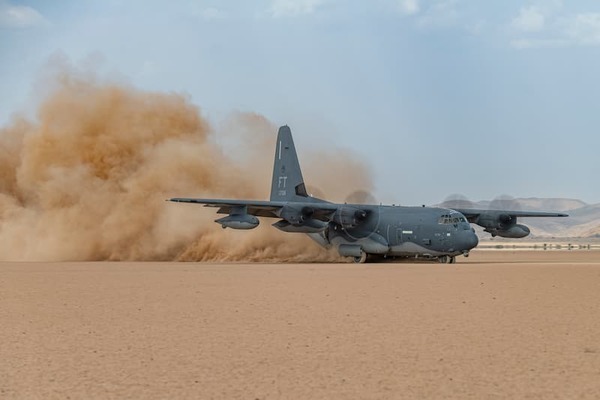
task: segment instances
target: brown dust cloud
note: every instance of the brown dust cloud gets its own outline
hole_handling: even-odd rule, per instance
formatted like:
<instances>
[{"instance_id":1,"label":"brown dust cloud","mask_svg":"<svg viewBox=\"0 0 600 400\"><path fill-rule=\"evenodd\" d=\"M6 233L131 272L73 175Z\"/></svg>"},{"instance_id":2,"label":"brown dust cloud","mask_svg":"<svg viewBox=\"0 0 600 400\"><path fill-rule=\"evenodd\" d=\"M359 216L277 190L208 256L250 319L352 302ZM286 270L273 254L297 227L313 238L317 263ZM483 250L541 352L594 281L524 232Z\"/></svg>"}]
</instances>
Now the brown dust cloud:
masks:
<instances>
[{"instance_id":1,"label":"brown dust cloud","mask_svg":"<svg viewBox=\"0 0 600 400\"><path fill-rule=\"evenodd\" d=\"M125 84L108 83L63 71L53 79L52 87L40 102L35 118L14 116L10 123L0 128L0 259L32 261L105 260L252 261L319 261L336 260L335 255L322 249L305 235L283 233L269 225L277 220L262 218L260 227L251 231L224 230L212 221L218 217L214 210L195 205L164 202L169 197L210 197L264 200L268 198L277 126L260 115L249 113L235 113L215 130L186 95L142 91ZM341 200L357 188L369 190L371 180L366 166L349 152L332 148L319 149L318 143L311 149L298 149L305 179L310 187L319 188L328 198Z\"/></svg>"}]
</instances>

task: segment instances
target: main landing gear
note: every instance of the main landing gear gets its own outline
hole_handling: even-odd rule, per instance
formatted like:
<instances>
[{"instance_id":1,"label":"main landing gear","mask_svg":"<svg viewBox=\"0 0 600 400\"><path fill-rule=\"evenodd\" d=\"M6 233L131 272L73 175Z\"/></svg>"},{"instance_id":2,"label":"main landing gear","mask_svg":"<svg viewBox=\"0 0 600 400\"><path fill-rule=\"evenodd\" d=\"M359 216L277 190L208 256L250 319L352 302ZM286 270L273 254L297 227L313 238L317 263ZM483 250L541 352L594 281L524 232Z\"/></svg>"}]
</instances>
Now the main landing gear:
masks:
<instances>
[{"instance_id":1,"label":"main landing gear","mask_svg":"<svg viewBox=\"0 0 600 400\"><path fill-rule=\"evenodd\" d=\"M456 260L455 256L449 256L445 255L438 257L438 259L439 263L448 264L453 264L457 261Z\"/></svg>"},{"instance_id":2,"label":"main landing gear","mask_svg":"<svg viewBox=\"0 0 600 400\"><path fill-rule=\"evenodd\" d=\"M353 257L353 259L354 263L361 264L366 262L367 258L367 253L366 253L363 251L362 250L360 256L357 256Z\"/></svg>"},{"instance_id":3,"label":"main landing gear","mask_svg":"<svg viewBox=\"0 0 600 400\"><path fill-rule=\"evenodd\" d=\"M351 257L352 261L357 264L362 264L368 262L366 261L372 262L376 262L384 260L386 258L383 256L373 255L369 255L363 251L361 251L360 255ZM437 257L438 262L444 264L456 264L456 258L457 257L453 256L444 255ZM435 260L435 258L429 258L429 260Z\"/></svg>"}]
</instances>

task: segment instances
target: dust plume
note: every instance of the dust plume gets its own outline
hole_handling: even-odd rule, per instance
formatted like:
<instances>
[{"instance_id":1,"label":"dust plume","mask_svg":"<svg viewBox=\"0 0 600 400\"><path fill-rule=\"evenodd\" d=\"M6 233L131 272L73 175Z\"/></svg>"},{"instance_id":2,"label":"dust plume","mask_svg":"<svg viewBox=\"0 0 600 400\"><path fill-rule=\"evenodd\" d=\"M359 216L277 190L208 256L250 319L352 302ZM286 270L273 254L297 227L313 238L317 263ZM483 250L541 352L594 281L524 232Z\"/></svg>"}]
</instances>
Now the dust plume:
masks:
<instances>
[{"instance_id":1,"label":"dust plume","mask_svg":"<svg viewBox=\"0 0 600 400\"><path fill-rule=\"evenodd\" d=\"M102 83L98 79L64 70L55 79L52 89L40 104L35 120L17 117L0 131L0 258L6 260L178 260L219 261L320 261L336 259L335 255L325 251L304 235L283 233L270 226L275 220L262 218L260 227L250 232L223 230L212 221L216 218L215 210L193 205L164 202L166 198L180 196L267 199L270 185L274 139L277 127L261 116L253 114L235 114L214 130L185 95L142 91L124 84ZM341 197L357 188L370 188L367 170L351 156L337 150L326 157L319 157L320 170L306 169L305 180L318 187L327 187L332 182L347 182L343 193L334 193ZM311 157L302 149L300 159ZM342 164L348 168L330 168ZM349 166L344 159L354 160Z\"/></svg>"}]
</instances>

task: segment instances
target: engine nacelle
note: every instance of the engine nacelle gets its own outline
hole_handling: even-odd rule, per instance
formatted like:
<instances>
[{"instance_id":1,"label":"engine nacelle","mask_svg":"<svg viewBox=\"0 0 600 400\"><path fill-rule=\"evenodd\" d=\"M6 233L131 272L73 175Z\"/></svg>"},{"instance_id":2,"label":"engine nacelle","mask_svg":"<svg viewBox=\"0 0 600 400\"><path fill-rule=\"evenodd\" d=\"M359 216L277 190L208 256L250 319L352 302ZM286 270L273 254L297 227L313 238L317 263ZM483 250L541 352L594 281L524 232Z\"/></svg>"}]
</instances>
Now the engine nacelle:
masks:
<instances>
[{"instance_id":1,"label":"engine nacelle","mask_svg":"<svg viewBox=\"0 0 600 400\"><path fill-rule=\"evenodd\" d=\"M326 229L328 225L328 222L323 221L313 218L315 210L309 206L299 207L291 205L285 205L278 214L283 219L273 224L274 227L285 232L308 233L315 233L320 232Z\"/></svg>"},{"instance_id":2,"label":"engine nacelle","mask_svg":"<svg viewBox=\"0 0 600 400\"><path fill-rule=\"evenodd\" d=\"M297 207L286 205L281 210L279 216L284 220L288 222L293 225L303 225L306 221L311 220L314 213L314 208L306 206L304 207Z\"/></svg>"},{"instance_id":3,"label":"engine nacelle","mask_svg":"<svg viewBox=\"0 0 600 400\"><path fill-rule=\"evenodd\" d=\"M479 216L475 223L485 228L484 231L490 233L493 237L498 236L508 238L522 238L528 236L530 233L530 229L526 226L521 224L517 224L517 216L504 212L495 212L491 212L485 213Z\"/></svg>"},{"instance_id":4,"label":"engine nacelle","mask_svg":"<svg viewBox=\"0 0 600 400\"><path fill-rule=\"evenodd\" d=\"M350 228L354 227L358 225L367 218L368 212L359 208L351 206L343 206L337 210L333 216L332 221L340 225L345 228Z\"/></svg>"},{"instance_id":5,"label":"engine nacelle","mask_svg":"<svg viewBox=\"0 0 600 400\"><path fill-rule=\"evenodd\" d=\"M527 226L520 224L516 224L511 227L507 229L501 230L490 230L486 229L485 231L490 233L494 236L500 236L506 238L522 238L527 236L530 234L530 230Z\"/></svg>"},{"instance_id":6,"label":"engine nacelle","mask_svg":"<svg viewBox=\"0 0 600 400\"><path fill-rule=\"evenodd\" d=\"M490 230L507 230L516 224L517 218L509 214L504 213L492 212L481 214L475 222L477 224L481 226Z\"/></svg>"},{"instance_id":7,"label":"engine nacelle","mask_svg":"<svg viewBox=\"0 0 600 400\"><path fill-rule=\"evenodd\" d=\"M271 225L284 232L301 233L316 233L324 231L327 227L329 223L315 219L308 219L299 224L295 225L286 220L281 220Z\"/></svg>"},{"instance_id":8,"label":"engine nacelle","mask_svg":"<svg viewBox=\"0 0 600 400\"><path fill-rule=\"evenodd\" d=\"M258 218L252 215L246 214L234 214L236 215L231 215L215 220L214 222L221 224L222 228L224 229L228 227L234 229L240 229L245 230L252 229L256 228L259 224Z\"/></svg>"}]
</instances>

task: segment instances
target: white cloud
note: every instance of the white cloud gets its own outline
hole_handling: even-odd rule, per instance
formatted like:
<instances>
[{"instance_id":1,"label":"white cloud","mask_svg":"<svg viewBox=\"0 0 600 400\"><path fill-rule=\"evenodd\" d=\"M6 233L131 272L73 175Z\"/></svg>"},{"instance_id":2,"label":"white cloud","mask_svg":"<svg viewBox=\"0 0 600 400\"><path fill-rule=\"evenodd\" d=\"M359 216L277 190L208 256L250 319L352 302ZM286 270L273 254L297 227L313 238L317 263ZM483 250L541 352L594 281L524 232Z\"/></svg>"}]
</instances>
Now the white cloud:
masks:
<instances>
[{"instance_id":1,"label":"white cloud","mask_svg":"<svg viewBox=\"0 0 600 400\"><path fill-rule=\"evenodd\" d=\"M189 5L190 5L191 14L199 19L209 21L214 20L218 20L226 18L226 13L222 10L218 8L214 7L207 7L205 2L200 1L196 0L194 1L190 1Z\"/></svg>"},{"instance_id":2,"label":"white cloud","mask_svg":"<svg viewBox=\"0 0 600 400\"><path fill-rule=\"evenodd\" d=\"M323 0L273 0L268 11L273 17L283 17L301 15L313 13L323 2Z\"/></svg>"},{"instance_id":3,"label":"white cloud","mask_svg":"<svg viewBox=\"0 0 600 400\"><path fill-rule=\"evenodd\" d=\"M419 0L399 0L398 5L399 8L401 12L407 15L412 15L418 13L420 9L419 4Z\"/></svg>"},{"instance_id":4,"label":"white cloud","mask_svg":"<svg viewBox=\"0 0 600 400\"><path fill-rule=\"evenodd\" d=\"M12 28L26 28L47 25L48 22L43 15L33 8L28 6L17 6L6 3L0 3L0 26Z\"/></svg>"},{"instance_id":5,"label":"white cloud","mask_svg":"<svg viewBox=\"0 0 600 400\"><path fill-rule=\"evenodd\" d=\"M481 19L482 20L478 20L473 23L467 25L466 27L466 31L472 35L474 36L478 36L482 35L485 31L489 23L485 20Z\"/></svg>"},{"instance_id":6,"label":"white cloud","mask_svg":"<svg viewBox=\"0 0 600 400\"><path fill-rule=\"evenodd\" d=\"M525 7L520 9L519 15L512 20L512 26L517 30L525 32L537 32L543 30L545 25L545 16L539 8L535 6L531 6L529 7Z\"/></svg>"},{"instance_id":7,"label":"white cloud","mask_svg":"<svg viewBox=\"0 0 600 400\"><path fill-rule=\"evenodd\" d=\"M519 32L521 34L510 42L512 47L519 49L542 48L576 46L600 46L600 13L590 12L564 16L554 16L551 18L544 18L541 23L532 13L526 18L519 20L520 27ZM517 23L513 20L512 26L516 29ZM525 15L521 12L520 16Z\"/></svg>"},{"instance_id":8,"label":"white cloud","mask_svg":"<svg viewBox=\"0 0 600 400\"><path fill-rule=\"evenodd\" d=\"M515 39L510 42L511 46L517 49L545 48L552 48L568 46L570 44L568 40L558 38L550 39L522 39Z\"/></svg>"},{"instance_id":9,"label":"white cloud","mask_svg":"<svg viewBox=\"0 0 600 400\"><path fill-rule=\"evenodd\" d=\"M568 20L565 25L565 35L573 42L579 45L600 45L600 13L584 13L582 14L578 14Z\"/></svg>"},{"instance_id":10,"label":"white cloud","mask_svg":"<svg viewBox=\"0 0 600 400\"><path fill-rule=\"evenodd\" d=\"M199 16L203 19L208 20L212 20L221 19L225 17L225 14L220 10L211 6L200 11Z\"/></svg>"},{"instance_id":11,"label":"white cloud","mask_svg":"<svg viewBox=\"0 0 600 400\"><path fill-rule=\"evenodd\" d=\"M456 8L457 0L441 0L433 3L417 21L418 26L422 28L447 28L455 25L459 19L459 13Z\"/></svg>"}]
</instances>

